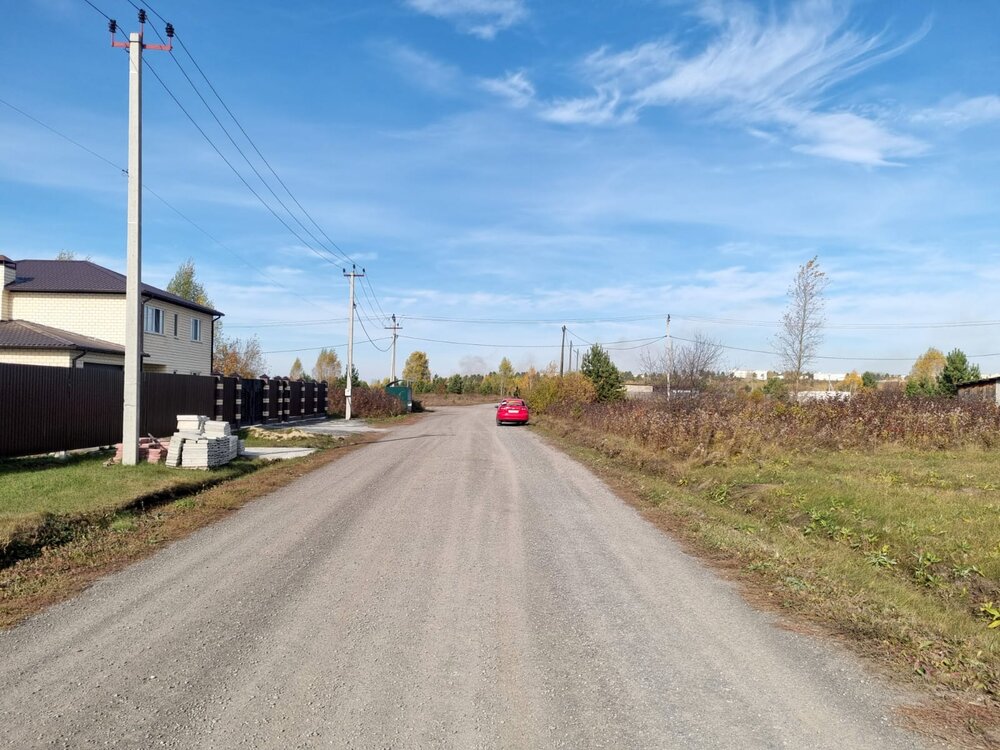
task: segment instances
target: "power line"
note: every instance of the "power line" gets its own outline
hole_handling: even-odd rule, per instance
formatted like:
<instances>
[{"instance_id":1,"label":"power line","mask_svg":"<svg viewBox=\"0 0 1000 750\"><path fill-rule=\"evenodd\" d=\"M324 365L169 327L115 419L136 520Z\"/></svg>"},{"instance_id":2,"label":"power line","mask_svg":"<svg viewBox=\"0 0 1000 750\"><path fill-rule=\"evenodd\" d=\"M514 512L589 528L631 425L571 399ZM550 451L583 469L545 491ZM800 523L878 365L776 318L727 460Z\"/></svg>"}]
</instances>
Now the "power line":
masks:
<instances>
[{"instance_id":1,"label":"power line","mask_svg":"<svg viewBox=\"0 0 1000 750\"><path fill-rule=\"evenodd\" d=\"M165 198L147 185L143 184L143 190L151 194L182 219L204 235L243 263L260 276L271 284L286 290L291 295L305 302L323 310L323 306L299 294L290 288L266 275L254 264L217 238L196 222ZM93 150L4 99L0 99L0 102L33 122L112 167L127 176L127 170L105 156ZM231 326L242 328L255 326Z\"/></svg>"},{"instance_id":2,"label":"power line","mask_svg":"<svg viewBox=\"0 0 1000 750\"><path fill-rule=\"evenodd\" d=\"M234 166L207 134L183 105L151 65L147 65L148 68L170 97L177 105L206 141L244 185L265 208L294 236L307 248L327 263L339 268L339 265L326 255L316 250L289 225L260 195Z\"/></svg>"},{"instance_id":3,"label":"power line","mask_svg":"<svg viewBox=\"0 0 1000 750\"><path fill-rule=\"evenodd\" d=\"M87 5L97 12L107 20L110 22L112 19L104 12L93 3L89 0L83 0Z\"/></svg>"}]
</instances>

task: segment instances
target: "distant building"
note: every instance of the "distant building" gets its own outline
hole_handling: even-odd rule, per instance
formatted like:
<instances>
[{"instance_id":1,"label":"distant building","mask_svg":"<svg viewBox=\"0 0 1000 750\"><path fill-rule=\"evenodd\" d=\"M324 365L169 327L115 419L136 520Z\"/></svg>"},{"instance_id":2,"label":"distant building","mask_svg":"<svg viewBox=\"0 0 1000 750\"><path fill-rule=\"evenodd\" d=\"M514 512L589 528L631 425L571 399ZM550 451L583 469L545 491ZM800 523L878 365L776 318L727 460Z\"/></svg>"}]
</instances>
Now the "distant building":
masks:
<instances>
[{"instance_id":1,"label":"distant building","mask_svg":"<svg viewBox=\"0 0 1000 750\"><path fill-rule=\"evenodd\" d=\"M839 399L847 399L851 398L853 394L849 391L827 390L809 390L799 392L796 397L799 402Z\"/></svg>"},{"instance_id":2,"label":"distant building","mask_svg":"<svg viewBox=\"0 0 1000 750\"><path fill-rule=\"evenodd\" d=\"M975 381L959 384L957 395L960 400L967 401L985 401L1000 405L1000 376L995 376Z\"/></svg>"},{"instance_id":3,"label":"distant building","mask_svg":"<svg viewBox=\"0 0 1000 750\"><path fill-rule=\"evenodd\" d=\"M734 378L744 380L766 381L768 378L769 370L732 370L730 374Z\"/></svg>"},{"instance_id":4,"label":"distant building","mask_svg":"<svg viewBox=\"0 0 1000 750\"><path fill-rule=\"evenodd\" d=\"M667 386L659 384L639 383L624 383L626 399L637 400L657 398L666 398L667 394Z\"/></svg>"},{"instance_id":5,"label":"distant building","mask_svg":"<svg viewBox=\"0 0 1000 750\"><path fill-rule=\"evenodd\" d=\"M812 375L814 381L833 383L841 382L847 377L847 373L833 373L817 372Z\"/></svg>"}]
</instances>

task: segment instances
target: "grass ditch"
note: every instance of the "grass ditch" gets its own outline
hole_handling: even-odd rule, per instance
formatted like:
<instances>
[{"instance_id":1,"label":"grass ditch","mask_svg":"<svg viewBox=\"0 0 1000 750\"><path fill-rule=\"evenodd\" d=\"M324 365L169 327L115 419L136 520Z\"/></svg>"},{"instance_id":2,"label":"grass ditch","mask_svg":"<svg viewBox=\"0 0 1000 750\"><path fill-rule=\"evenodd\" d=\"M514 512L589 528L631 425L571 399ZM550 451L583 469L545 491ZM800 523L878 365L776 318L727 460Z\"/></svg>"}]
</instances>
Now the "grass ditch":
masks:
<instances>
[{"instance_id":1,"label":"grass ditch","mask_svg":"<svg viewBox=\"0 0 1000 750\"><path fill-rule=\"evenodd\" d=\"M994 452L974 445L941 451L891 445L869 452L860 449L775 452L769 455L739 456L695 452L679 455L579 423L571 417L543 415L536 419L536 428L600 474L650 520L728 576L741 582L750 602L788 614L792 623L836 636L902 681L925 688L937 707L914 713L926 732L929 717L945 739L964 747L1000 747L1000 625L1000 573L1000 466Z\"/></svg>"},{"instance_id":2,"label":"grass ditch","mask_svg":"<svg viewBox=\"0 0 1000 750\"><path fill-rule=\"evenodd\" d=\"M0 568L0 628L9 628L45 607L79 593L93 581L154 553L157 549L223 517L242 506L348 454L357 447L380 438L380 433L358 433L303 458L278 462L248 461L225 475L205 476L210 473L161 468L183 480L180 484L118 500L91 511L53 514L49 542L34 545L28 553ZM103 457L93 457L98 471L120 470L119 480L129 476L146 476L150 467L105 467L100 464ZM131 479L121 482L120 491L132 486ZM87 469L96 470L81 459ZM4 480L3 491L10 487Z\"/></svg>"}]
</instances>

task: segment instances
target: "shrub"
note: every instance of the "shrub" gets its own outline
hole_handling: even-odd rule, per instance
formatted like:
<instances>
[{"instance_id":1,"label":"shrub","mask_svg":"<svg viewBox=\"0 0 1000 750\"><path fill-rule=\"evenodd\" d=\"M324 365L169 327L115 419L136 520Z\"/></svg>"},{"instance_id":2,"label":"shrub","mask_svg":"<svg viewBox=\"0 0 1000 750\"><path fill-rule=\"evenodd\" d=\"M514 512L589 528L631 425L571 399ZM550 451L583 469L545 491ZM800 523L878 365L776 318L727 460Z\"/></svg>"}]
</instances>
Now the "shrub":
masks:
<instances>
[{"instance_id":1,"label":"shrub","mask_svg":"<svg viewBox=\"0 0 1000 750\"><path fill-rule=\"evenodd\" d=\"M378 388L359 387L352 389L352 416L364 418L383 418L400 415L405 412L405 407L399 399ZM343 417L345 413L345 393L341 390L335 390L328 393L327 413L331 416Z\"/></svg>"}]
</instances>

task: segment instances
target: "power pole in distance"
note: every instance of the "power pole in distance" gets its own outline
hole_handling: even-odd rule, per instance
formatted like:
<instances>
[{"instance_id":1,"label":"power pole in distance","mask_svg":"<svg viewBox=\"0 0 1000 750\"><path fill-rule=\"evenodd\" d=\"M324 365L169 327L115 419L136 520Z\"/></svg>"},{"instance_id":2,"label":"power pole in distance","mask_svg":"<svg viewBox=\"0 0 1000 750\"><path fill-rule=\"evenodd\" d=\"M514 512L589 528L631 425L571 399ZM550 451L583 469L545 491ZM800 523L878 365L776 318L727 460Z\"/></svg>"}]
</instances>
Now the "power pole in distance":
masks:
<instances>
[{"instance_id":1,"label":"power pole in distance","mask_svg":"<svg viewBox=\"0 0 1000 750\"><path fill-rule=\"evenodd\" d=\"M361 273L356 273L356 266L352 264L352 270L349 274L344 268L343 275L350 278L350 307L346 372L345 397L345 420L350 420L352 416L353 346L353 334L355 311L355 279L366 275L364 267Z\"/></svg>"},{"instance_id":2,"label":"power pole in distance","mask_svg":"<svg viewBox=\"0 0 1000 750\"><path fill-rule=\"evenodd\" d=\"M674 365L672 339L670 333L670 326L671 316L668 314L666 321L666 333L668 341L668 361L667 384L667 400L669 401L671 397L671 375Z\"/></svg>"},{"instance_id":3,"label":"power pole in distance","mask_svg":"<svg viewBox=\"0 0 1000 750\"><path fill-rule=\"evenodd\" d=\"M576 371L579 371L580 367L580 350L578 347L576 354Z\"/></svg>"},{"instance_id":4,"label":"power pole in distance","mask_svg":"<svg viewBox=\"0 0 1000 750\"><path fill-rule=\"evenodd\" d=\"M570 339L569 344L568 370L570 372L574 371L573 370L573 343Z\"/></svg>"},{"instance_id":5,"label":"power pole in distance","mask_svg":"<svg viewBox=\"0 0 1000 750\"><path fill-rule=\"evenodd\" d=\"M402 326L397 323L395 314L391 316L392 326L384 326L385 329L392 330L392 344L391 367L391 382L396 382L396 347L398 335L398 330L402 330Z\"/></svg>"},{"instance_id":6,"label":"power pole in distance","mask_svg":"<svg viewBox=\"0 0 1000 750\"><path fill-rule=\"evenodd\" d=\"M137 465L139 452L141 389L141 372L143 341L143 303L141 293L141 240L142 140L141 136L142 80L142 54L144 49L172 51L172 42L166 45L148 45L143 42L144 25L147 19L145 10L139 10L140 32L130 33L128 42L116 40L117 23L113 19L108 22L112 47L128 49L130 62L129 85L128 193L127 198L127 259L125 321L125 345L122 436L123 444L122 462L126 465ZM167 23L166 33L171 40L175 32L172 26Z\"/></svg>"},{"instance_id":7,"label":"power pole in distance","mask_svg":"<svg viewBox=\"0 0 1000 750\"><path fill-rule=\"evenodd\" d=\"M564 324L562 327L562 340L560 356L560 377L563 377L564 373L565 344L566 342L566 332L567 328Z\"/></svg>"}]
</instances>

